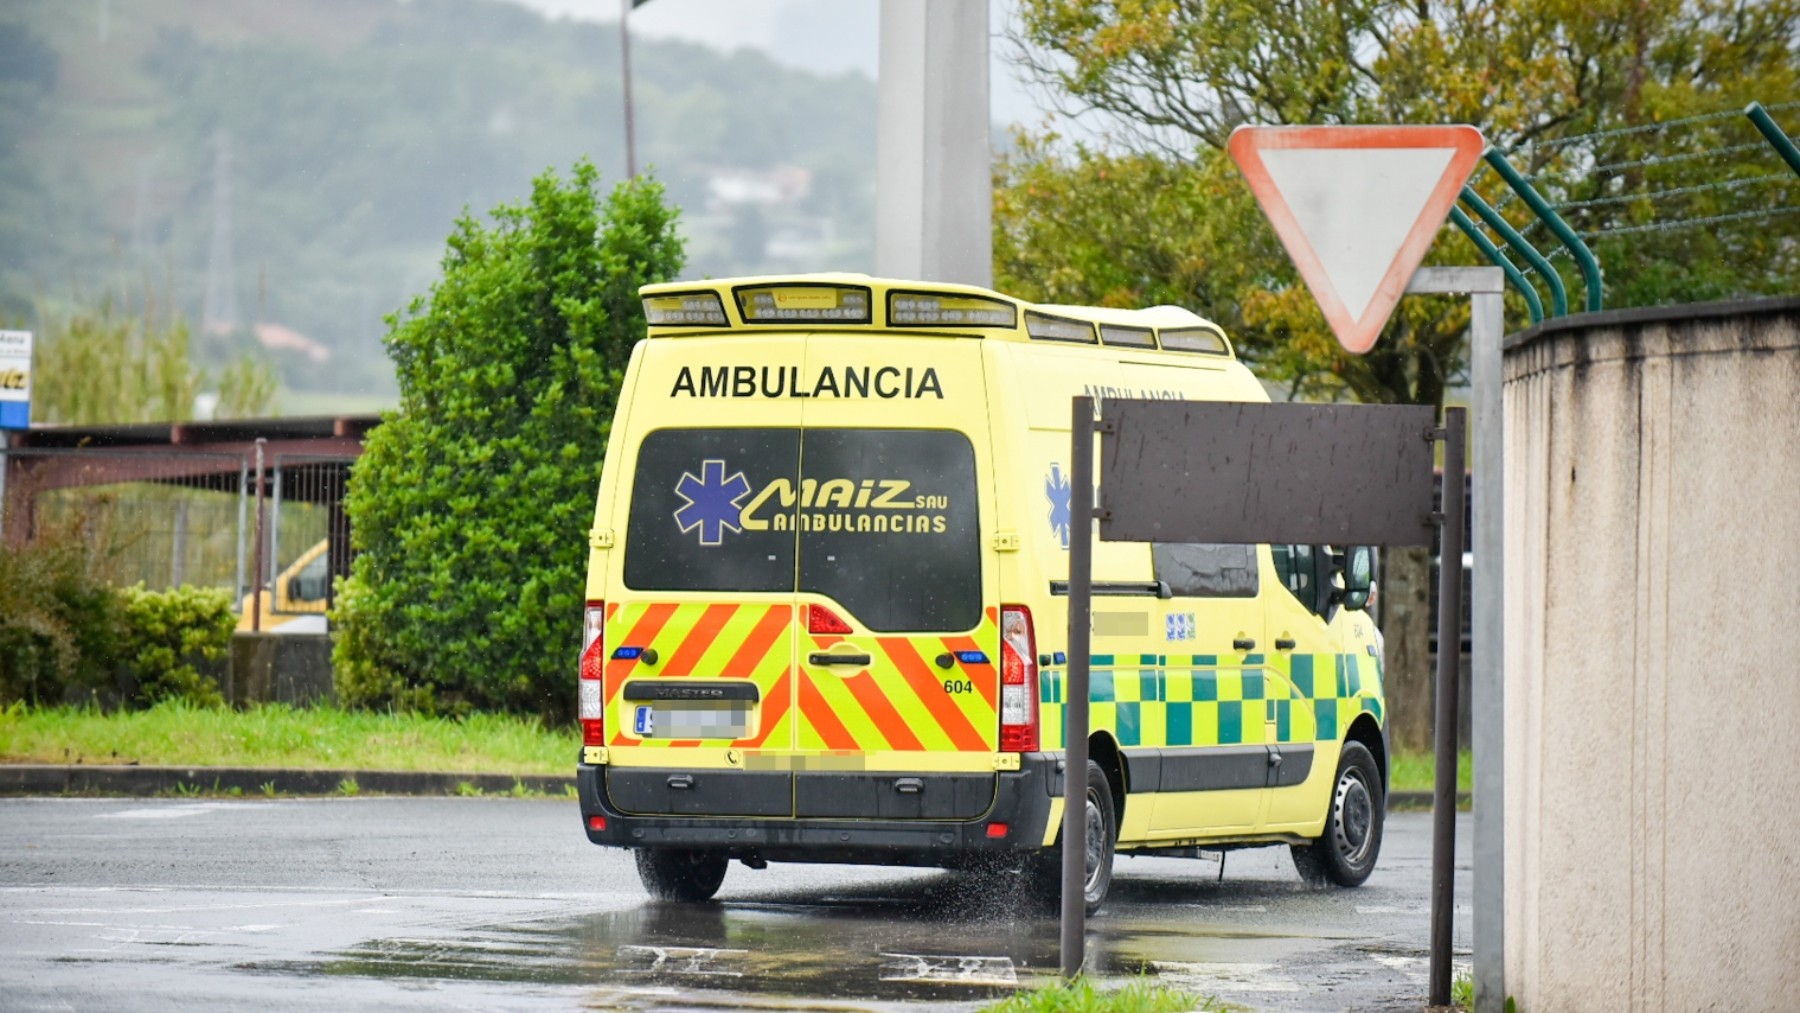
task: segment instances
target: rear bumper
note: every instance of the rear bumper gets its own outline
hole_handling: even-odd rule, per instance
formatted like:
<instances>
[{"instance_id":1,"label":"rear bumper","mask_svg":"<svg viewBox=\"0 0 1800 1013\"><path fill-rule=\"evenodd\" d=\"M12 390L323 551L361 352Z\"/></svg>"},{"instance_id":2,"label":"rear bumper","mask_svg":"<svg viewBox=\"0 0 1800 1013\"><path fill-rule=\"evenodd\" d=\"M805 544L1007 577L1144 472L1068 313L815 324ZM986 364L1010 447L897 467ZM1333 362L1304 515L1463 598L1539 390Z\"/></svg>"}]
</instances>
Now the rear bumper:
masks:
<instances>
[{"instance_id":1,"label":"rear bumper","mask_svg":"<svg viewBox=\"0 0 1800 1013\"><path fill-rule=\"evenodd\" d=\"M1025 754L1019 771L996 772L993 806L971 820L867 819L638 815L624 813L607 794L606 765L579 764L577 778L583 825L592 844L614 847L675 847L721 849L735 857L779 861L935 866L956 866L978 856L1041 850L1055 790L1060 788L1061 755ZM928 793L937 779L947 780L955 775L905 775L923 782ZM833 778L830 772L795 773L796 778ZM1006 824L1006 834L989 837L991 824ZM594 830L590 818L603 815L606 829ZM663 773L676 778L688 772L673 768Z\"/></svg>"}]
</instances>

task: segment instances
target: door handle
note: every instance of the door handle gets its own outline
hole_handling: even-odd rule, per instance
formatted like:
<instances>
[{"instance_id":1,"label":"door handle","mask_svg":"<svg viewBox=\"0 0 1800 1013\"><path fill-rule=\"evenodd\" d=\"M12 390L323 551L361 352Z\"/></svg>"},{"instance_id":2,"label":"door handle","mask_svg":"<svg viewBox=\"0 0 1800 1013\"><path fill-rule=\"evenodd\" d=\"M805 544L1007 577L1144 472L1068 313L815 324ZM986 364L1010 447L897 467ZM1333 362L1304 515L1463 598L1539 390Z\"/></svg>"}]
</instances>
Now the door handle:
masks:
<instances>
[{"instance_id":1,"label":"door handle","mask_svg":"<svg viewBox=\"0 0 1800 1013\"><path fill-rule=\"evenodd\" d=\"M1243 638L1238 638L1233 640L1232 645L1235 651L1247 653L1255 649L1256 643L1255 639Z\"/></svg>"},{"instance_id":2,"label":"door handle","mask_svg":"<svg viewBox=\"0 0 1800 1013\"><path fill-rule=\"evenodd\" d=\"M1291 638L1279 638L1275 640L1275 648L1280 651L1288 651L1293 650L1296 646L1296 641Z\"/></svg>"},{"instance_id":3,"label":"door handle","mask_svg":"<svg viewBox=\"0 0 1800 1013\"><path fill-rule=\"evenodd\" d=\"M921 794L925 784L922 779L913 777L904 777L896 780L893 786L896 792L902 794Z\"/></svg>"},{"instance_id":4,"label":"door handle","mask_svg":"<svg viewBox=\"0 0 1800 1013\"><path fill-rule=\"evenodd\" d=\"M838 654L818 652L809 654L809 662L814 665L823 666L842 665L867 666L871 664L873 658L868 654Z\"/></svg>"},{"instance_id":5,"label":"door handle","mask_svg":"<svg viewBox=\"0 0 1800 1013\"><path fill-rule=\"evenodd\" d=\"M688 775L676 775L668 778L666 783L668 788L682 790L691 790L694 786L694 780L692 776Z\"/></svg>"}]
</instances>

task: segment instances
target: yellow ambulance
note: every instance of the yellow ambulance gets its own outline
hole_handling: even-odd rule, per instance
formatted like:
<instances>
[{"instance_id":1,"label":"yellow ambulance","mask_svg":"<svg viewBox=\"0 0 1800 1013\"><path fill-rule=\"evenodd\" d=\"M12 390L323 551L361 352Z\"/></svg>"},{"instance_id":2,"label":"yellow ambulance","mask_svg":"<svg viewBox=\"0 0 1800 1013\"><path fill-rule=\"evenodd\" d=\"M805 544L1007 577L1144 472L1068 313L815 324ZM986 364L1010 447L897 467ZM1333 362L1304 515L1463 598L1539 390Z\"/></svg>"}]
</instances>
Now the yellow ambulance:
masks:
<instances>
[{"instance_id":1,"label":"yellow ambulance","mask_svg":"<svg viewBox=\"0 0 1800 1013\"><path fill-rule=\"evenodd\" d=\"M1071 397L1267 401L1219 327L1179 307L1119 310L1032 304L980 288L833 274L656 284L641 289L649 334L633 351L610 436L592 529L579 677L580 807L592 843L634 849L642 882L654 896L698 901L716 893L732 858L754 868L781 861L1010 869L1053 895L1061 823L1069 554ZM1242 846L1287 845L1308 882L1359 885L1379 852L1388 770L1378 633L1364 611L1373 561L1366 547L1095 542L1088 769L1088 907L1100 906L1116 853L1186 856Z\"/></svg>"}]
</instances>

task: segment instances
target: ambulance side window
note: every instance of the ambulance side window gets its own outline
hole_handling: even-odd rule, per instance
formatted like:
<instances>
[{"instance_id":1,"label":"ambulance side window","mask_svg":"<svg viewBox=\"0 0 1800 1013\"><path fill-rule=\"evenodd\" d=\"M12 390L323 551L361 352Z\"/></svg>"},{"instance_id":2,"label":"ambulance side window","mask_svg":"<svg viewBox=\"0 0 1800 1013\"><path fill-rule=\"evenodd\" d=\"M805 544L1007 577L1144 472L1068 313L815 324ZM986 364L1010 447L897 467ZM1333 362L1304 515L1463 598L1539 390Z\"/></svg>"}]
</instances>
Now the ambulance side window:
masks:
<instances>
[{"instance_id":1,"label":"ambulance side window","mask_svg":"<svg viewBox=\"0 0 1800 1013\"><path fill-rule=\"evenodd\" d=\"M1275 569L1284 586L1298 601L1310 611L1314 610L1315 595L1312 583L1314 579L1314 557L1315 547L1310 545L1277 544L1271 546L1272 556Z\"/></svg>"},{"instance_id":2,"label":"ambulance side window","mask_svg":"<svg viewBox=\"0 0 1800 1013\"><path fill-rule=\"evenodd\" d=\"M1154 579L1167 583L1174 596L1181 597L1229 597L1252 598L1258 594L1259 584L1254 545L1201 543L1153 544Z\"/></svg>"}]
</instances>

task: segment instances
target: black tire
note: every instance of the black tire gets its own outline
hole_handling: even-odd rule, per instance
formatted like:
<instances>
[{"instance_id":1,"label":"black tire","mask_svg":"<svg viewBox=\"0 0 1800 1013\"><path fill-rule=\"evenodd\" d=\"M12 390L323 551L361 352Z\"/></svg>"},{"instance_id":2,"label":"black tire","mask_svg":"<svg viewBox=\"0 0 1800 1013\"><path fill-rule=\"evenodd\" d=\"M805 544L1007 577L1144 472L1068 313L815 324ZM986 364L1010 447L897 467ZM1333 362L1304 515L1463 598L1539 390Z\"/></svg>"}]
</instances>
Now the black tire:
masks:
<instances>
[{"instance_id":1,"label":"black tire","mask_svg":"<svg viewBox=\"0 0 1800 1013\"><path fill-rule=\"evenodd\" d=\"M1117 840L1117 821L1111 786L1101 766L1090 760L1087 765L1086 790L1088 828L1086 881L1084 892L1085 908L1088 915L1094 915L1103 904L1110 887ZM1035 870L1037 893L1048 907L1054 908L1060 905L1062 845L1059 837L1058 844L1043 855Z\"/></svg>"},{"instance_id":2,"label":"black tire","mask_svg":"<svg viewBox=\"0 0 1800 1013\"><path fill-rule=\"evenodd\" d=\"M725 876L729 860L724 852L676 848L639 848L635 853L637 871L646 890L656 899L690 902L701 902L711 899L719 889Z\"/></svg>"},{"instance_id":3,"label":"black tire","mask_svg":"<svg viewBox=\"0 0 1800 1013\"><path fill-rule=\"evenodd\" d=\"M1374 870L1381 844L1386 801L1379 769L1366 746L1352 740L1344 745L1334 778L1324 832L1309 845L1292 846L1292 858L1302 880L1313 886L1359 887Z\"/></svg>"}]
</instances>

